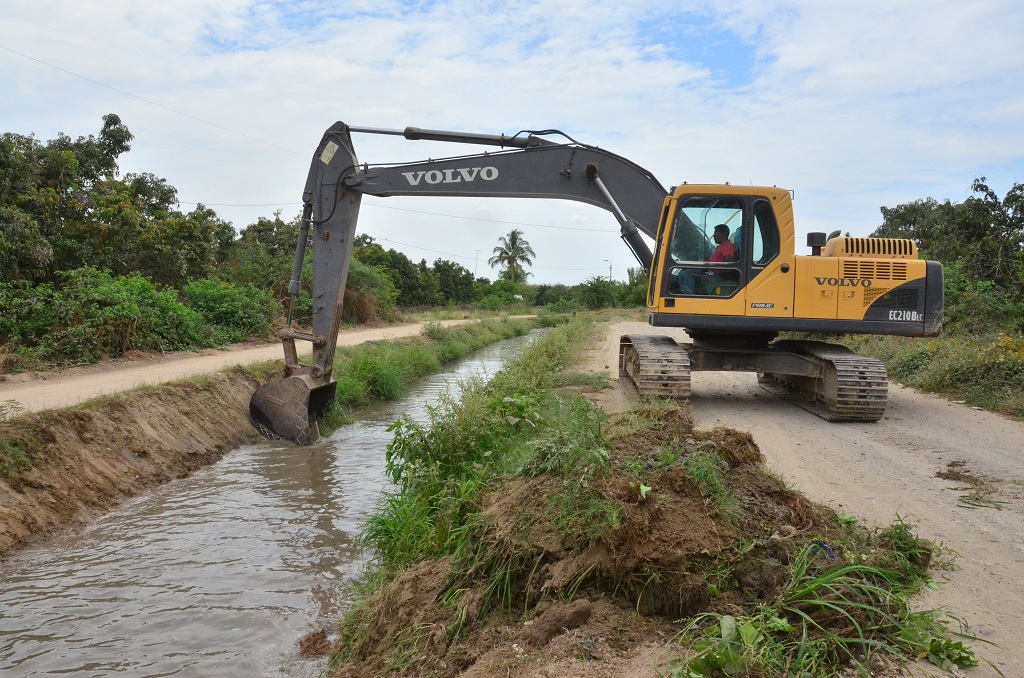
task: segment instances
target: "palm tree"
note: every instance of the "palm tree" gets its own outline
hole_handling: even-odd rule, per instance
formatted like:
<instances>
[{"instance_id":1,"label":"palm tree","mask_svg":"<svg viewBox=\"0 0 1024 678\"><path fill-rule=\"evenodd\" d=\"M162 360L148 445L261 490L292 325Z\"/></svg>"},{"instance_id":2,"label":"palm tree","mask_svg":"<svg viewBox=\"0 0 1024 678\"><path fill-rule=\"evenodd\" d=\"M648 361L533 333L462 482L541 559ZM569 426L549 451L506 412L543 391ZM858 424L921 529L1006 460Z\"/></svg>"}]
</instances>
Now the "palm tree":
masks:
<instances>
[{"instance_id":1,"label":"palm tree","mask_svg":"<svg viewBox=\"0 0 1024 678\"><path fill-rule=\"evenodd\" d=\"M512 282L525 282L526 277L531 274L524 272L523 264L532 265L532 259L536 254L528 242L522 236L522 231L514 229L506 236L502 236L499 240L500 245L493 250L494 255L487 261L492 268L499 265L504 268L505 277Z\"/></svg>"}]
</instances>

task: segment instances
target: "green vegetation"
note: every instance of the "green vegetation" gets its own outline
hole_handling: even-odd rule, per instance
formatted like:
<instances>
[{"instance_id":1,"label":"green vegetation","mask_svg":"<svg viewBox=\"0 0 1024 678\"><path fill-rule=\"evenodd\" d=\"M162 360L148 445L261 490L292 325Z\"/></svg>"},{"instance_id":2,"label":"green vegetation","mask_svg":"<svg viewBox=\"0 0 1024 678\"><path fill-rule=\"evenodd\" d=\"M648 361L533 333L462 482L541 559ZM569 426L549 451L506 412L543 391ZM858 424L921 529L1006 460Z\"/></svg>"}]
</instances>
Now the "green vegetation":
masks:
<instances>
[{"instance_id":1,"label":"green vegetation","mask_svg":"<svg viewBox=\"0 0 1024 678\"><path fill-rule=\"evenodd\" d=\"M7 436L0 436L0 477L8 479L14 479L22 472L29 470L32 466L32 461L29 451L29 447L24 435L14 434Z\"/></svg>"},{"instance_id":2,"label":"green vegetation","mask_svg":"<svg viewBox=\"0 0 1024 678\"><path fill-rule=\"evenodd\" d=\"M691 480L700 490L702 495L710 499L714 504L722 516L727 517L733 513L737 500L735 496L731 494L724 482L723 475L729 469L728 464L720 455L703 452L688 455L683 459L682 464Z\"/></svg>"},{"instance_id":3,"label":"green vegetation","mask_svg":"<svg viewBox=\"0 0 1024 678\"><path fill-rule=\"evenodd\" d=\"M940 666L969 666L978 662L951 618L939 612L909 612L908 596L932 582L928 568L948 566L948 557L937 547L914 536L912 527L899 519L886 529L871 531L806 500L759 467L761 458L749 435L725 429L697 432L688 410L670 402L649 402L611 419L586 400L554 385L591 329L579 317L533 342L523 355L486 383L475 379L460 385L460 396L447 395L430 411L428 424L398 420L387 454L387 472L393 483L364 527L363 540L374 556L355 588L362 598L340 623L342 636L328 672L374 674L407 670L438 676L455 675L495 639L533 622L542 608L580 597L625 603L639 615L675 622L678 632L665 673L678 676L755 675L832 675L851 665L867 676L876 662L925 657ZM433 325L424 333L444 337L444 329Z\"/></svg>"},{"instance_id":4,"label":"green vegetation","mask_svg":"<svg viewBox=\"0 0 1024 678\"><path fill-rule=\"evenodd\" d=\"M492 267L501 266L502 270L500 275L502 280L507 280L513 283L524 282L530 274L525 271L524 265L532 264L532 259L536 254L528 242L523 236L523 232L514 228L508 235L499 238L499 246L494 248L492 257L487 262Z\"/></svg>"},{"instance_id":5,"label":"green vegetation","mask_svg":"<svg viewBox=\"0 0 1024 678\"><path fill-rule=\"evenodd\" d=\"M53 368L117 357L130 350L176 350L217 346L251 337L268 338L289 310L295 322L307 325L312 315L310 249L303 270L303 289L291 310L285 308L299 223L298 216L285 220L279 212L237 229L201 203L193 211L180 212L176 189L164 179L145 172L120 174L118 159L130 150L133 135L117 115L104 115L100 134L72 138L64 134L46 142L14 132L0 133L0 371ZM464 266L444 259L415 262L394 249L385 249L366 233L356 236L346 287L342 323L399 320L403 312L431 308L453 309L455 317L535 313L535 306L549 306L558 313L643 302L642 281L631 273L630 284L595 280L576 287L528 285L526 267L536 254L518 229L503 237L493 260L503 268L497 281L474 277Z\"/></svg>"},{"instance_id":6,"label":"green vegetation","mask_svg":"<svg viewBox=\"0 0 1024 678\"><path fill-rule=\"evenodd\" d=\"M925 257L943 262L945 273L945 313L943 335L935 339L911 339L895 337L848 337L844 342L852 349L882 359L892 377L909 386L950 395L973 405L1024 418L1024 209L1024 184L1016 184L1001 201L981 178L971 186L975 195L959 204L928 199L881 210L886 221L872 235L910 238L916 241Z\"/></svg>"},{"instance_id":7,"label":"green vegetation","mask_svg":"<svg viewBox=\"0 0 1024 678\"><path fill-rule=\"evenodd\" d=\"M923 657L943 669L977 666L978 658L963 642L965 626L961 620L937 611L910 612L907 593L912 592L923 578L921 569L903 574L877 565L844 560L822 568L822 555L838 560L830 546L819 541L805 545L789 563L786 583L775 597L746 614L702 613L688 620L675 641L686 646L691 656L673 663L672 678L700 678L717 675L770 675L833 676L842 665L853 665L862 676L874 675L872 656L886 658ZM960 630L950 630L951 623L956 623ZM898 557L901 553L896 550L887 553Z\"/></svg>"},{"instance_id":8,"label":"green vegetation","mask_svg":"<svg viewBox=\"0 0 1024 678\"><path fill-rule=\"evenodd\" d=\"M518 320L506 319L489 320L446 328L437 322L427 322L421 331L421 337L398 341L373 341L350 347L342 347L337 350L333 373L337 383L336 399L320 422L321 430L327 432L350 420L349 413L353 408L366 405L375 400L395 400L401 398L417 379L440 370L442 366L462 358L474 351L501 340L525 334L537 325L536 321L528 319Z\"/></svg>"}]
</instances>

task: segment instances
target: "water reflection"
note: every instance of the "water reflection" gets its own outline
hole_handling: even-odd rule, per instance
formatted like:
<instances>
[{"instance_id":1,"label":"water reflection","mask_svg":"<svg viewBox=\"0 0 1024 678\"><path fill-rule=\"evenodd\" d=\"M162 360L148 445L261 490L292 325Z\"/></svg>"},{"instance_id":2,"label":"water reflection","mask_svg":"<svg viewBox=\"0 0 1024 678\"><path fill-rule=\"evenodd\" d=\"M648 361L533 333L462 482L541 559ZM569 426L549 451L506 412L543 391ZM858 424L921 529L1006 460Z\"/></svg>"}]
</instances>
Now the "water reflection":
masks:
<instances>
[{"instance_id":1,"label":"water reflection","mask_svg":"<svg viewBox=\"0 0 1024 678\"><path fill-rule=\"evenodd\" d=\"M29 549L0 564L0 674L18 676L61 674L155 676L309 675L310 667L297 661L296 641L308 631L331 625L345 605L344 579L356 574L365 561L354 542L362 521L373 507L383 482L384 449L391 437L386 428L403 412L420 421L446 384L472 374L492 374L523 346L520 338L483 350L450 372L429 379L402 401L373 408L364 420L340 430L314 448L299 448L269 443L238 449L216 464L131 502L82 531L58 538L42 548Z\"/></svg>"}]
</instances>

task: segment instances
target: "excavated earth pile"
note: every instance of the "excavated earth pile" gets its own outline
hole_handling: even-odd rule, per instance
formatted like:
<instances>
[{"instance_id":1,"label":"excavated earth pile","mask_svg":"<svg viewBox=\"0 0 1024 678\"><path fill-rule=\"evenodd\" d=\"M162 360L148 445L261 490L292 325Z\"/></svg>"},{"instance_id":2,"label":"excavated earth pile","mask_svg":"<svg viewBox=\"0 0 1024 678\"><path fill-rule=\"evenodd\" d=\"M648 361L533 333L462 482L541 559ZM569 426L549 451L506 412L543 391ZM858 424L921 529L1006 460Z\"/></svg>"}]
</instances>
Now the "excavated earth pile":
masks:
<instances>
[{"instance_id":1,"label":"excavated earth pile","mask_svg":"<svg viewBox=\"0 0 1024 678\"><path fill-rule=\"evenodd\" d=\"M535 675L650 676L654 666L683 654L680 645L665 644L680 630L677 620L707 611L740 615L746 605L774 596L786 582L791 558L809 539L828 540L838 524L832 510L815 505L763 469L761 455L749 434L725 429L695 432L688 407L659 405L626 412L611 421L610 471L588 483L550 473L509 479L485 496L472 527L471 554L427 561L411 567L376 592L341 625L345 636L335 647L334 676L413 675L452 676ZM594 524L607 526L595 539ZM579 510L566 510L566 505L579 501ZM646 420L633 427L630 417Z\"/></svg>"}]
</instances>

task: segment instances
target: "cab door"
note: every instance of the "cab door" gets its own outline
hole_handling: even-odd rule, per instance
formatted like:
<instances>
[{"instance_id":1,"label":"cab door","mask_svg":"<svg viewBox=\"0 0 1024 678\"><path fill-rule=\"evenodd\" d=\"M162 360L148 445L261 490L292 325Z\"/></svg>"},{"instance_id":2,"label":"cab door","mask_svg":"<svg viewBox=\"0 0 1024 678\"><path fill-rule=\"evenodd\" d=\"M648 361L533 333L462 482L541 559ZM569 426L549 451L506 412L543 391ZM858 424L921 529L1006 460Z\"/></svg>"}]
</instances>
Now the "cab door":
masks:
<instances>
[{"instance_id":1,"label":"cab door","mask_svg":"<svg viewBox=\"0 0 1024 678\"><path fill-rule=\"evenodd\" d=\"M750 197L750 219L745 248L747 252L745 260L747 281L744 313L749 316L762 317L794 317L794 235L792 207L788 194Z\"/></svg>"}]
</instances>

